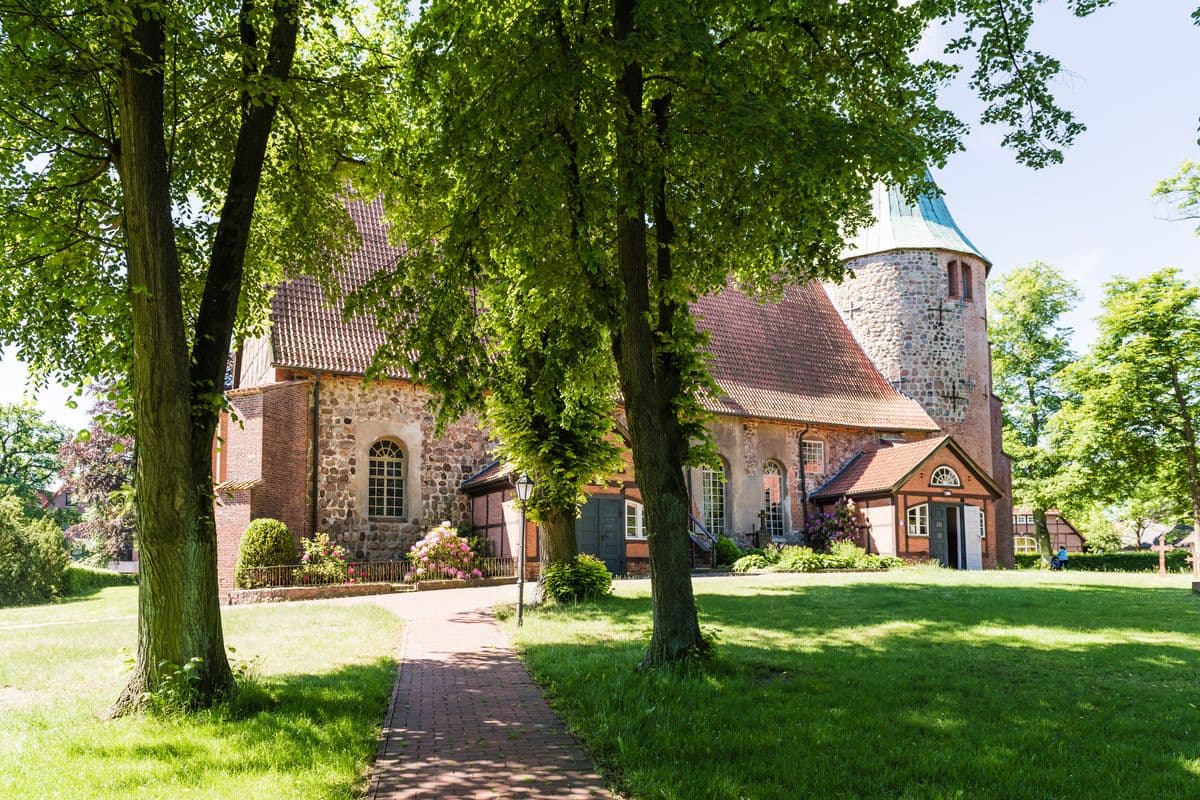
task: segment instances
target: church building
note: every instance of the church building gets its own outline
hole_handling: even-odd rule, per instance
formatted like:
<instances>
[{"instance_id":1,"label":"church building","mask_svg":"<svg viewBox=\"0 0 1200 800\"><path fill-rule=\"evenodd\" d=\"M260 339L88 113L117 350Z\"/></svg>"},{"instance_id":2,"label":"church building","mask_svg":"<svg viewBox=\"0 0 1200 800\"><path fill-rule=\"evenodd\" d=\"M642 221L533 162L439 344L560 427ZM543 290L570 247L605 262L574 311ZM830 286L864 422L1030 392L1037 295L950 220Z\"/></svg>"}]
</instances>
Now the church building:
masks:
<instances>
[{"instance_id":1,"label":"church building","mask_svg":"<svg viewBox=\"0 0 1200 800\"><path fill-rule=\"evenodd\" d=\"M707 401L722 468L689 469L694 543L703 551L721 534L749 544L797 541L811 516L852 501L863 525L863 541L871 551L971 570L1013 563L1009 462L1001 448L1000 406L992 391L985 283L990 264L957 226L940 196L911 200L880 185L874 194L875 223L847 246L843 282L790 286L778 303L761 304L732 288L697 301L692 311L710 336L713 376L722 394ZM264 516L283 520L297 538L326 531L360 560L397 560L431 527L446 519L490 538L495 556L514 555L521 533L509 473L493 458L494 441L476 418L462 418L437 437L428 390L408 380L363 381L381 334L368 319L346 321L311 278L282 283L272 300L270 331L236 353L228 398L234 417L222 416L215 453L219 570L222 591L231 588L238 544L250 520ZM591 488L576 529L580 549L600 556L617 573L645 571L649 565L640 495L632 467ZM351 208L363 243L338 276L344 291L351 291L401 254L389 244L379 204ZM531 561L537 558L536 528L524 531Z\"/></svg>"}]
</instances>

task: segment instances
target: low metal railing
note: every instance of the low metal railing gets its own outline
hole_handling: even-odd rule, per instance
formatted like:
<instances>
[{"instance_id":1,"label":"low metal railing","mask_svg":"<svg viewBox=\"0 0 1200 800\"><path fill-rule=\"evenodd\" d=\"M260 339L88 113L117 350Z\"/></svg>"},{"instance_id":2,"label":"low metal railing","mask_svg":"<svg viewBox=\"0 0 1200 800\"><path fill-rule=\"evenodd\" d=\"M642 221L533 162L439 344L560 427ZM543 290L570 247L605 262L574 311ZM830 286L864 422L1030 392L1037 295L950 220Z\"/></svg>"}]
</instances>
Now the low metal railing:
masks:
<instances>
[{"instance_id":1,"label":"low metal railing","mask_svg":"<svg viewBox=\"0 0 1200 800\"><path fill-rule=\"evenodd\" d=\"M516 576L516 564L514 558L480 558L474 560L469 568L464 570L424 566L416 567L409 559L371 562L348 562L344 574L338 569L297 564L293 565L247 568L238 575L238 588L264 588L382 582L387 583L412 583L420 581L458 579L462 575L466 580ZM474 575L473 570L478 570L481 575Z\"/></svg>"}]
</instances>

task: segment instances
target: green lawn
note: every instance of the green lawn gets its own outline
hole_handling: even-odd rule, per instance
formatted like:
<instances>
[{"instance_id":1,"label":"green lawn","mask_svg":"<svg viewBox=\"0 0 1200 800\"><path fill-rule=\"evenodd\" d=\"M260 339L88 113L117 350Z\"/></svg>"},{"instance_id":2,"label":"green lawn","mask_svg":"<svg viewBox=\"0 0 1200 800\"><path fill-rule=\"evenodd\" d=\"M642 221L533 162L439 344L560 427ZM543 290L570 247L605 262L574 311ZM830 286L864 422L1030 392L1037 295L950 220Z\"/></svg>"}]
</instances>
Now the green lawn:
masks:
<instances>
[{"instance_id":1,"label":"green lawn","mask_svg":"<svg viewBox=\"0 0 1200 800\"><path fill-rule=\"evenodd\" d=\"M633 798L1058 798L1200 798L1200 601L1185 579L1135 575L995 572L968 574L922 568L885 574L774 576L696 580L702 627L717 636L716 658L705 671L645 674L635 670L651 627L646 583L619 584L616 597L598 606L547 607L529 616L518 638L524 658L572 729L581 736L611 780Z\"/></svg>"},{"instance_id":2,"label":"green lawn","mask_svg":"<svg viewBox=\"0 0 1200 800\"><path fill-rule=\"evenodd\" d=\"M396 617L377 607L304 603L231 609L224 613L226 639L241 660L258 659L259 681L236 702L219 713L167 719L128 718L106 723L98 716L117 695L124 678L122 647L132 650L136 639L136 589L121 587L47 606L0 610L0 796L6 800L54 798L235 798L239 800L290 798L348 798L363 787L369 758L373 757L395 670L393 650L400 624Z\"/></svg>"}]
</instances>

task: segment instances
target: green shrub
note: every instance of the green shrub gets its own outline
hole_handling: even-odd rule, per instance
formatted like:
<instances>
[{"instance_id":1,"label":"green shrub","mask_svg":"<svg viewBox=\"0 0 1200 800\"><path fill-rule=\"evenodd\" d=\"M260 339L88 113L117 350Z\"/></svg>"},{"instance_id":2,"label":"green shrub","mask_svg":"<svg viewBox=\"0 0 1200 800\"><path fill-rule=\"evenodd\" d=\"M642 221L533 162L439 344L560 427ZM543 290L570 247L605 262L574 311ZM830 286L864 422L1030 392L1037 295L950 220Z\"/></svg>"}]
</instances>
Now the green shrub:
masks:
<instances>
[{"instance_id":1,"label":"green shrub","mask_svg":"<svg viewBox=\"0 0 1200 800\"><path fill-rule=\"evenodd\" d=\"M7 496L0 499L0 606L45 602L64 590L69 559L63 544L62 531L50 519L32 520L25 516L21 502L18 498Z\"/></svg>"},{"instance_id":2,"label":"green shrub","mask_svg":"<svg viewBox=\"0 0 1200 800\"><path fill-rule=\"evenodd\" d=\"M725 565L731 564L738 560L742 555L742 551L730 537L720 536L715 545L716 564Z\"/></svg>"},{"instance_id":3,"label":"green shrub","mask_svg":"<svg viewBox=\"0 0 1200 800\"><path fill-rule=\"evenodd\" d=\"M583 602L601 599L612 592L612 576L603 562L594 556L580 553L570 562L549 565L545 568L542 580L542 587L546 596L560 603L573 602Z\"/></svg>"},{"instance_id":4,"label":"green shrub","mask_svg":"<svg viewBox=\"0 0 1200 800\"><path fill-rule=\"evenodd\" d=\"M788 572L813 572L824 568L824 559L811 548L804 546L783 546L779 552L779 557L774 566L775 571Z\"/></svg>"},{"instance_id":5,"label":"green shrub","mask_svg":"<svg viewBox=\"0 0 1200 800\"><path fill-rule=\"evenodd\" d=\"M1138 551L1122 551L1106 553L1069 553L1066 570L1106 572L1154 572L1158 571L1159 557L1158 552L1153 550L1142 550ZM1189 568L1187 561L1188 551L1183 549L1175 549L1166 554L1167 570L1173 573L1188 572ZM1047 569L1039 554L1017 554L1015 558L1017 567L1023 569Z\"/></svg>"},{"instance_id":6,"label":"green shrub","mask_svg":"<svg viewBox=\"0 0 1200 800\"><path fill-rule=\"evenodd\" d=\"M751 553L736 560L731 567L731 570L736 573L745 573L753 570L766 569L770 564L761 553Z\"/></svg>"},{"instance_id":7,"label":"green shrub","mask_svg":"<svg viewBox=\"0 0 1200 800\"><path fill-rule=\"evenodd\" d=\"M70 564L66 571L63 593L69 595L87 595L107 587L117 586L136 585L136 575L127 574L75 564Z\"/></svg>"},{"instance_id":8,"label":"green shrub","mask_svg":"<svg viewBox=\"0 0 1200 800\"><path fill-rule=\"evenodd\" d=\"M235 570L235 579L239 588L255 588L263 582L256 579L253 570L263 567L285 566L295 564L297 559L295 543L285 524L277 520L268 518L259 518L251 522L242 538Z\"/></svg>"}]
</instances>

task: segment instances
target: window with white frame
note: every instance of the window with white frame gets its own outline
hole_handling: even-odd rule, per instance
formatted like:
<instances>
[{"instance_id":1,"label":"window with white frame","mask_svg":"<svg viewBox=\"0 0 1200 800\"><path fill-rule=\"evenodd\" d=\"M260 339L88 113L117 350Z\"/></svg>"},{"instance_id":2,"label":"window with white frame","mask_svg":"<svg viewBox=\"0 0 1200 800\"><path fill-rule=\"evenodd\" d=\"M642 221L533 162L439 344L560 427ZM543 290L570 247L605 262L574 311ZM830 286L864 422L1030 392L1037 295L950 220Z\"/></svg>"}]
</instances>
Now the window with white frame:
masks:
<instances>
[{"instance_id":1,"label":"window with white frame","mask_svg":"<svg viewBox=\"0 0 1200 800\"><path fill-rule=\"evenodd\" d=\"M910 507L907 512L907 527L909 536L918 537L929 537L929 504L922 504L916 506Z\"/></svg>"},{"instance_id":2,"label":"window with white frame","mask_svg":"<svg viewBox=\"0 0 1200 800\"><path fill-rule=\"evenodd\" d=\"M825 472L825 447L824 442L816 440L803 440L801 446L805 473L815 473L819 474Z\"/></svg>"},{"instance_id":3,"label":"window with white frame","mask_svg":"<svg viewBox=\"0 0 1200 800\"><path fill-rule=\"evenodd\" d=\"M625 508L626 514L626 529L625 534L627 538L645 538L644 515L644 508L642 503L631 500L626 500Z\"/></svg>"},{"instance_id":4,"label":"window with white frame","mask_svg":"<svg viewBox=\"0 0 1200 800\"><path fill-rule=\"evenodd\" d=\"M1034 553L1038 552L1038 546L1035 538L1031 536L1016 536L1014 539L1014 551L1017 553Z\"/></svg>"},{"instance_id":5,"label":"window with white frame","mask_svg":"<svg viewBox=\"0 0 1200 800\"><path fill-rule=\"evenodd\" d=\"M930 486L956 488L961 486L961 482L957 473L949 466L942 465L936 468L933 472L930 479Z\"/></svg>"},{"instance_id":6,"label":"window with white frame","mask_svg":"<svg viewBox=\"0 0 1200 800\"><path fill-rule=\"evenodd\" d=\"M785 501L786 495L786 470L779 461L770 460L764 464L763 469L764 515L763 519L764 531L773 538L783 538L787 532Z\"/></svg>"},{"instance_id":7,"label":"window with white frame","mask_svg":"<svg viewBox=\"0 0 1200 800\"><path fill-rule=\"evenodd\" d=\"M371 445L368 455L368 517L379 518L393 518L404 517L406 513L405 494L406 472L406 458L403 450L399 444L391 440L383 439Z\"/></svg>"},{"instance_id":8,"label":"window with white frame","mask_svg":"<svg viewBox=\"0 0 1200 800\"><path fill-rule=\"evenodd\" d=\"M715 536L725 535L725 511L726 501L725 494L726 478L724 465L720 471L705 467L702 471L702 522L706 529Z\"/></svg>"}]
</instances>

